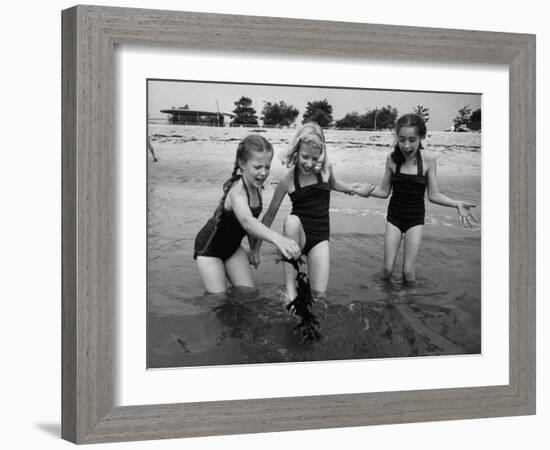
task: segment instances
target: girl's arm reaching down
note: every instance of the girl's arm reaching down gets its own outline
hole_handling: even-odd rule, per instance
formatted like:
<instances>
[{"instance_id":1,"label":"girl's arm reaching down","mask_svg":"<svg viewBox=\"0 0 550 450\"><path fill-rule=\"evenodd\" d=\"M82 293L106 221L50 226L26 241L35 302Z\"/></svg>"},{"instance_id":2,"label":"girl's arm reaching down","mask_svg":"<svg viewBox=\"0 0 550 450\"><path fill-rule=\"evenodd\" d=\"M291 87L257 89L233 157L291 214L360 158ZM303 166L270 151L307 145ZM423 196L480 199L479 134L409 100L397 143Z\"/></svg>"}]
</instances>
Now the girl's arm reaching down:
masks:
<instances>
[{"instance_id":1,"label":"girl's arm reaching down","mask_svg":"<svg viewBox=\"0 0 550 450\"><path fill-rule=\"evenodd\" d=\"M299 256L300 252L299 246L292 240L285 237L273 231L253 216L249 206L247 197L241 182L231 189L228 195L233 210L241 225L247 233L259 239L268 241L275 245L286 258L295 258Z\"/></svg>"},{"instance_id":2,"label":"girl's arm reaching down","mask_svg":"<svg viewBox=\"0 0 550 450\"><path fill-rule=\"evenodd\" d=\"M274 220L286 193L287 193L287 174L278 183L274 192L272 199L268 208L262 219L261 223L267 227L271 226ZM257 268L260 263L260 250L263 240L259 238L253 238L251 244L251 249L249 259L253 265Z\"/></svg>"}]
</instances>

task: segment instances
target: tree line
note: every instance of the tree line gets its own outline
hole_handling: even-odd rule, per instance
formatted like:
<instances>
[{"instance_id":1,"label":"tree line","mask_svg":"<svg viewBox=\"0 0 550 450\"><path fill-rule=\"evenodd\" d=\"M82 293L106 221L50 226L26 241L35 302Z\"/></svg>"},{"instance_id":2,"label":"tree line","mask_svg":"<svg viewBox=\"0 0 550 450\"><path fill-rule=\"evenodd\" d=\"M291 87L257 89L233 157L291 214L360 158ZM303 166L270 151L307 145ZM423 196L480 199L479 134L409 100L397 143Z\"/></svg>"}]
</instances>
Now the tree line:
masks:
<instances>
[{"instance_id":1,"label":"tree line","mask_svg":"<svg viewBox=\"0 0 550 450\"><path fill-rule=\"evenodd\" d=\"M342 119L335 120L333 116L333 108L326 99L317 101L307 102L306 109L303 115L302 124L315 120L323 128L334 126L338 128L357 129L392 129L398 117L398 112L396 108L390 105L369 109L363 114L354 111L346 114ZM265 102L261 112L260 118L265 126L287 127L293 124L300 113L297 108L283 101L277 102ZM235 107L233 111L235 117L231 123L232 126L254 126L259 124L259 118L250 98L243 96L234 103ZM459 110L451 127L454 131L481 130L481 108L474 111L467 105ZM427 123L430 118L429 108L423 105L418 105L413 108L413 112L420 115Z\"/></svg>"}]
</instances>

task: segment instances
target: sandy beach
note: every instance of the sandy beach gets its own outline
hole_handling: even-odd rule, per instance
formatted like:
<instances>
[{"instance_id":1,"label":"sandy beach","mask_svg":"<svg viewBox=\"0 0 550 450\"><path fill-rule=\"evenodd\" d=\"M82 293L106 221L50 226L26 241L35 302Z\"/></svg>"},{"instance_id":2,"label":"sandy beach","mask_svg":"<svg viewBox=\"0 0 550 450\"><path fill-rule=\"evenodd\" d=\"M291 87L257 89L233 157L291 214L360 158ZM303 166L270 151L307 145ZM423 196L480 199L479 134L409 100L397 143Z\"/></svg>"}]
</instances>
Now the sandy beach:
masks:
<instances>
[{"instance_id":1,"label":"sandy beach","mask_svg":"<svg viewBox=\"0 0 550 450\"><path fill-rule=\"evenodd\" d=\"M254 129L165 125L152 123L148 129L158 161L148 163L148 367L160 367L395 357L479 353L481 346L481 228L467 229L460 227L455 209L433 205L426 201L427 213L423 241L417 261L418 283L412 287L403 286L400 275L401 257L397 260L394 280L382 282L378 276L382 264L385 217L388 200L353 197L338 193L331 194L331 269L327 304L315 306L322 325L323 341L304 345L293 329L297 321L283 308L280 290L283 285L282 267L274 263L276 249L267 243L262 249L262 264L254 273L258 294L246 297L234 291L223 301L206 296L192 255L195 235L213 212L220 197L222 184L230 176L238 142ZM440 190L453 198L472 201L478 205L475 212L481 224L481 134L475 133L429 132L424 147L438 156L438 179ZM327 130L326 134L328 155L337 177L343 181L380 183L385 159L393 140L391 132ZM275 186L286 169L280 162L294 129L261 129L262 134L273 144L275 151L273 166L264 193L264 209L269 203ZM286 197L272 227L280 232L291 203Z\"/></svg>"}]
</instances>

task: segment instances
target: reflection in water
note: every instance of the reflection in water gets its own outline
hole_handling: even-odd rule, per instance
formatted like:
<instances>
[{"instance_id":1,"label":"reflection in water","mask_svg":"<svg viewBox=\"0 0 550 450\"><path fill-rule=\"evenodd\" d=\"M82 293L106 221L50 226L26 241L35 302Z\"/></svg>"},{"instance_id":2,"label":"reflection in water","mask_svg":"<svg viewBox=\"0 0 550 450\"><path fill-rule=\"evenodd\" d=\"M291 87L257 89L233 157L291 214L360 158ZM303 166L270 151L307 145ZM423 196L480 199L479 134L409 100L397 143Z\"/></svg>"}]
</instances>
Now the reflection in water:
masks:
<instances>
[{"instance_id":1,"label":"reflection in water","mask_svg":"<svg viewBox=\"0 0 550 450\"><path fill-rule=\"evenodd\" d=\"M249 292L234 290L223 296L208 295L177 301L177 305L169 311L155 313L150 311L148 325L148 367L171 367L353 359L468 354L480 353L480 315L479 300L466 294L452 299L447 307L431 300L448 297L448 292L429 290L437 286L422 278L413 285L406 285L399 282L374 279L365 287L370 300L352 299L345 304L326 302L314 304L313 310L320 320L323 339L318 342L303 343L301 334L295 328L299 320L285 309L279 291L271 289Z\"/></svg>"}]
</instances>

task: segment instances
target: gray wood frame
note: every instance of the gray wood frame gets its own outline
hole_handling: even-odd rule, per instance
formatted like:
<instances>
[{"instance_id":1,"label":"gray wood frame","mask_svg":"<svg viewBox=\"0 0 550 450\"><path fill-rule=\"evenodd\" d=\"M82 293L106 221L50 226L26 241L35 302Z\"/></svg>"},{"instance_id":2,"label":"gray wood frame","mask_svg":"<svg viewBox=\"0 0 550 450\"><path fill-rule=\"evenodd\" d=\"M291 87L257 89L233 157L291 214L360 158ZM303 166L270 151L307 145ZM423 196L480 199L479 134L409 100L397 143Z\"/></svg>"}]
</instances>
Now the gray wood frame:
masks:
<instances>
[{"instance_id":1,"label":"gray wood frame","mask_svg":"<svg viewBox=\"0 0 550 450\"><path fill-rule=\"evenodd\" d=\"M87 443L261 432L535 414L535 35L381 25L87 6L76 6L62 12L62 235L62 438L78 443ZM270 54L305 54L333 58L356 58L375 57L440 62L444 61L508 65L510 81L510 342L509 385L482 387L250 400L114 407L112 355L113 325L113 156L113 51L117 43L134 43L195 49L212 49Z\"/></svg>"}]
</instances>

